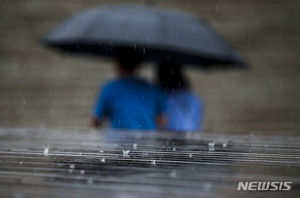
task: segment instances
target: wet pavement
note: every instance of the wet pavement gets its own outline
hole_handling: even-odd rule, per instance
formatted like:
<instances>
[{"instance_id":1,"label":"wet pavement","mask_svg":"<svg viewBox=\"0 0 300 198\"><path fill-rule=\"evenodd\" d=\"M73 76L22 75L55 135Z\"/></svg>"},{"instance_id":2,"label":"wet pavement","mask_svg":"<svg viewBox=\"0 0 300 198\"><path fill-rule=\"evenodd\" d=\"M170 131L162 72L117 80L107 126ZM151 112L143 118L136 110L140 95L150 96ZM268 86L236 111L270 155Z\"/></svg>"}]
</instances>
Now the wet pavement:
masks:
<instances>
[{"instance_id":1,"label":"wet pavement","mask_svg":"<svg viewBox=\"0 0 300 198\"><path fill-rule=\"evenodd\" d=\"M214 133L195 133L189 134L158 132L118 132L87 130L6 129L0 129L0 197L152 197L228 197L237 196L248 197L252 196L261 197L280 197L284 196L299 197L300 188L300 138L296 136L281 136L277 135L269 136L245 134L241 135ZM261 192L237 191L239 181L292 181L292 191Z\"/></svg>"}]
</instances>

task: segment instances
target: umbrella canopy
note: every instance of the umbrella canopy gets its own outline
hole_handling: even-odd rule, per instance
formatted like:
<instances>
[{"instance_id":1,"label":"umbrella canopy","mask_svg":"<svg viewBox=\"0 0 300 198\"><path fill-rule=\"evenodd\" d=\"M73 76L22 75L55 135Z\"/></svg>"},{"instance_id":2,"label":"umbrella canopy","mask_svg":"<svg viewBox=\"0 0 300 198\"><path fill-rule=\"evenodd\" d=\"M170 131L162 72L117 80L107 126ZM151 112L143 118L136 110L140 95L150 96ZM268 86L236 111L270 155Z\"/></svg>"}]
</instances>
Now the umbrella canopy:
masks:
<instances>
[{"instance_id":1,"label":"umbrella canopy","mask_svg":"<svg viewBox=\"0 0 300 198\"><path fill-rule=\"evenodd\" d=\"M244 62L241 56L219 35L202 21L195 17L179 12L148 7L136 6L111 6L109 7L95 8L79 14L70 19L58 27L44 38L43 42L48 46L70 52L76 52L88 54L95 54L103 56L115 56L117 49L124 48L131 48L141 52L145 61L161 61L167 59L178 61L184 64L200 65L206 67L218 65L222 67L243 66Z\"/></svg>"}]
</instances>

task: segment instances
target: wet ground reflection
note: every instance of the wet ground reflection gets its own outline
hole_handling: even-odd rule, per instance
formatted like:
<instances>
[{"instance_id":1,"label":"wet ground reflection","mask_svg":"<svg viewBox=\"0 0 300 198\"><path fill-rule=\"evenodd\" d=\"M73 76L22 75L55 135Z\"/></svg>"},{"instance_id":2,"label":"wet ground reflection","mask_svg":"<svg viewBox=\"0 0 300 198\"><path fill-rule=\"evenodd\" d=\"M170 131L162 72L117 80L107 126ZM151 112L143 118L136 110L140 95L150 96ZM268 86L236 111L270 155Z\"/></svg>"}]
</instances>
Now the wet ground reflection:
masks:
<instances>
[{"instance_id":1,"label":"wet ground reflection","mask_svg":"<svg viewBox=\"0 0 300 198\"><path fill-rule=\"evenodd\" d=\"M299 180L300 152L299 137L279 137L240 135L227 135L215 133L189 134L176 134L152 132L143 133L139 132L104 132L84 130L41 130L34 129L28 130L0 129L0 194L4 196L17 194L26 196L96 196L100 193L107 197L189 197L210 196L232 196L233 194L251 196L250 192L240 192L236 191L238 181L266 180L271 181L293 181L293 190L287 193L291 196L296 196L299 191ZM281 196L281 193L267 193L271 196ZM265 193L255 192L257 196L265 196Z\"/></svg>"}]
</instances>

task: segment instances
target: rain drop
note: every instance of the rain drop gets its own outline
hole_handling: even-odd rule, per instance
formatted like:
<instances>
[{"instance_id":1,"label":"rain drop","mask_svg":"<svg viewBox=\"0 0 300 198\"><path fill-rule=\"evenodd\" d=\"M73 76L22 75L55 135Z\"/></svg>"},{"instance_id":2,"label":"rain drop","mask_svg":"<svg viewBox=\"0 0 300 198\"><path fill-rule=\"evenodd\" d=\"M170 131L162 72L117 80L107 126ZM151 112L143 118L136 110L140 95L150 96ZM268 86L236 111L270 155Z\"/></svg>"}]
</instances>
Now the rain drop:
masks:
<instances>
[{"instance_id":1,"label":"rain drop","mask_svg":"<svg viewBox=\"0 0 300 198\"><path fill-rule=\"evenodd\" d=\"M173 171L169 174L171 178L176 178L177 176L177 172L175 171Z\"/></svg>"},{"instance_id":2,"label":"rain drop","mask_svg":"<svg viewBox=\"0 0 300 198\"><path fill-rule=\"evenodd\" d=\"M174 146L173 151L176 151L176 148Z\"/></svg>"},{"instance_id":3,"label":"rain drop","mask_svg":"<svg viewBox=\"0 0 300 198\"><path fill-rule=\"evenodd\" d=\"M156 165L156 160L151 160L151 164L154 165Z\"/></svg>"},{"instance_id":4,"label":"rain drop","mask_svg":"<svg viewBox=\"0 0 300 198\"><path fill-rule=\"evenodd\" d=\"M72 163L70 166L71 169L74 169L75 167L74 163L73 165Z\"/></svg>"},{"instance_id":5,"label":"rain drop","mask_svg":"<svg viewBox=\"0 0 300 198\"><path fill-rule=\"evenodd\" d=\"M137 148L137 144L135 142L133 145L133 149L136 150Z\"/></svg>"},{"instance_id":6,"label":"rain drop","mask_svg":"<svg viewBox=\"0 0 300 198\"><path fill-rule=\"evenodd\" d=\"M82 170L81 169L80 174L84 175L82 174L85 174L85 172L86 171Z\"/></svg>"},{"instance_id":7,"label":"rain drop","mask_svg":"<svg viewBox=\"0 0 300 198\"><path fill-rule=\"evenodd\" d=\"M130 150L123 150L123 157L129 157L129 154Z\"/></svg>"},{"instance_id":8,"label":"rain drop","mask_svg":"<svg viewBox=\"0 0 300 198\"><path fill-rule=\"evenodd\" d=\"M15 193L14 195L13 193L13 198L24 198L24 195L23 194Z\"/></svg>"},{"instance_id":9,"label":"rain drop","mask_svg":"<svg viewBox=\"0 0 300 198\"><path fill-rule=\"evenodd\" d=\"M208 150L211 151L215 151L215 147L213 146L215 146L215 142L209 142L208 145Z\"/></svg>"},{"instance_id":10,"label":"rain drop","mask_svg":"<svg viewBox=\"0 0 300 198\"><path fill-rule=\"evenodd\" d=\"M211 183L204 183L203 187L205 191L210 191L212 188L213 187Z\"/></svg>"},{"instance_id":11,"label":"rain drop","mask_svg":"<svg viewBox=\"0 0 300 198\"><path fill-rule=\"evenodd\" d=\"M101 163L105 163L105 159L103 159L105 158L101 159Z\"/></svg>"},{"instance_id":12,"label":"rain drop","mask_svg":"<svg viewBox=\"0 0 300 198\"><path fill-rule=\"evenodd\" d=\"M190 152L189 157L190 158L192 158L192 154Z\"/></svg>"},{"instance_id":13,"label":"rain drop","mask_svg":"<svg viewBox=\"0 0 300 198\"><path fill-rule=\"evenodd\" d=\"M227 146L227 142L224 142L222 145L223 148L226 148Z\"/></svg>"},{"instance_id":14,"label":"rain drop","mask_svg":"<svg viewBox=\"0 0 300 198\"><path fill-rule=\"evenodd\" d=\"M49 147L47 146L48 147L44 147L44 156L48 156L49 152Z\"/></svg>"}]
</instances>

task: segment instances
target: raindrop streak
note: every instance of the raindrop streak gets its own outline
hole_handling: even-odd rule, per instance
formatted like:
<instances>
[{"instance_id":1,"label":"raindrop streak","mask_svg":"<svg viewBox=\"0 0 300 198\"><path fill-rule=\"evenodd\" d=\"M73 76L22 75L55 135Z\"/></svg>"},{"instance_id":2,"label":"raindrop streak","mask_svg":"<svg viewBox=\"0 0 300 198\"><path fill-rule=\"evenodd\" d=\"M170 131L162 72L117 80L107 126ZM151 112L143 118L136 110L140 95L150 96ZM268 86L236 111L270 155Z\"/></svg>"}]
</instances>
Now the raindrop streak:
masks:
<instances>
[{"instance_id":1,"label":"raindrop streak","mask_svg":"<svg viewBox=\"0 0 300 198\"><path fill-rule=\"evenodd\" d=\"M176 148L174 146L173 151L176 151Z\"/></svg>"},{"instance_id":2,"label":"raindrop streak","mask_svg":"<svg viewBox=\"0 0 300 198\"><path fill-rule=\"evenodd\" d=\"M105 159L103 159L105 158L101 159L101 163L105 163Z\"/></svg>"},{"instance_id":3,"label":"raindrop streak","mask_svg":"<svg viewBox=\"0 0 300 198\"><path fill-rule=\"evenodd\" d=\"M23 198L26 197L22 194L18 193L14 193L13 196L13 198Z\"/></svg>"},{"instance_id":4,"label":"raindrop streak","mask_svg":"<svg viewBox=\"0 0 300 198\"><path fill-rule=\"evenodd\" d=\"M130 150L123 150L123 157L129 157L129 154Z\"/></svg>"},{"instance_id":5,"label":"raindrop streak","mask_svg":"<svg viewBox=\"0 0 300 198\"><path fill-rule=\"evenodd\" d=\"M151 164L154 165L156 165L156 160L151 160Z\"/></svg>"},{"instance_id":6,"label":"raindrop streak","mask_svg":"<svg viewBox=\"0 0 300 198\"><path fill-rule=\"evenodd\" d=\"M211 183L204 183L204 185L203 186L205 191L210 191L212 188L213 187Z\"/></svg>"},{"instance_id":7,"label":"raindrop streak","mask_svg":"<svg viewBox=\"0 0 300 198\"><path fill-rule=\"evenodd\" d=\"M44 147L44 156L48 156L49 152L49 147L47 146L48 147Z\"/></svg>"},{"instance_id":8,"label":"raindrop streak","mask_svg":"<svg viewBox=\"0 0 300 198\"><path fill-rule=\"evenodd\" d=\"M227 143L225 142L222 144L223 148L226 148L227 147Z\"/></svg>"},{"instance_id":9,"label":"raindrop streak","mask_svg":"<svg viewBox=\"0 0 300 198\"><path fill-rule=\"evenodd\" d=\"M215 142L209 142L208 145L208 150L211 151L215 151L215 147L213 146L215 146Z\"/></svg>"},{"instance_id":10,"label":"raindrop streak","mask_svg":"<svg viewBox=\"0 0 300 198\"><path fill-rule=\"evenodd\" d=\"M74 169L75 167L74 163L73 165L72 163L70 166L71 169Z\"/></svg>"},{"instance_id":11,"label":"raindrop streak","mask_svg":"<svg viewBox=\"0 0 300 198\"><path fill-rule=\"evenodd\" d=\"M190 158L192 158L192 154L190 152L189 157Z\"/></svg>"},{"instance_id":12,"label":"raindrop streak","mask_svg":"<svg viewBox=\"0 0 300 198\"><path fill-rule=\"evenodd\" d=\"M85 174L85 172L86 171L82 170L81 169L80 174L84 175L82 174Z\"/></svg>"}]
</instances>

